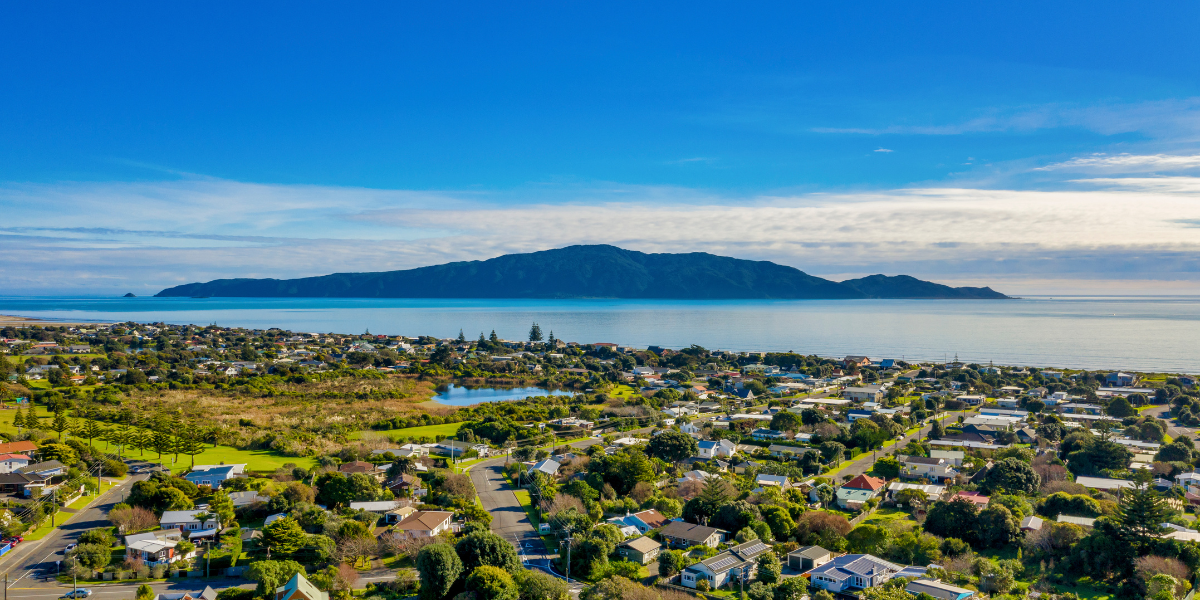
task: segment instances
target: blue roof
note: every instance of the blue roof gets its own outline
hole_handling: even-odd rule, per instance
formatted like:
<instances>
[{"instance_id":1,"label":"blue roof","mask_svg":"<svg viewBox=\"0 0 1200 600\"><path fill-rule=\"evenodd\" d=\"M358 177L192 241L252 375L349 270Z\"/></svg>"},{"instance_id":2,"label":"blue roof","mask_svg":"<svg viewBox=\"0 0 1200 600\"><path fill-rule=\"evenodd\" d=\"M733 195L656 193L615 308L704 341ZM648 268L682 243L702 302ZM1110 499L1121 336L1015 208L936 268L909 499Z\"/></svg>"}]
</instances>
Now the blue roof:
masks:
<instances>
[{"instance_id":1,"label":"blue roof","mask_svg":"<svg viewBox=\"0 0 1200 600\"><path fill-rule=\"evenodd\" d=\"M899 572L906 568L868 554L848 554L834 559L828 563L812 569L807 573L814 573L821 574L841 580L853 575L868 577L873 577L878 575Z\"/></svg>"},{"instance_id":2,"label":"blue roof","mask_svg":"<svg viewBox=\"0 0 1200 600\"><path fill-rule=\"evenodd\" d=\"M235 465L225 465L211 469L199 471L194 471L184 476L185 479L189 479L193 477L212 477L220 475L229 476L235 467Z\"/></svg>"}]
</instances>

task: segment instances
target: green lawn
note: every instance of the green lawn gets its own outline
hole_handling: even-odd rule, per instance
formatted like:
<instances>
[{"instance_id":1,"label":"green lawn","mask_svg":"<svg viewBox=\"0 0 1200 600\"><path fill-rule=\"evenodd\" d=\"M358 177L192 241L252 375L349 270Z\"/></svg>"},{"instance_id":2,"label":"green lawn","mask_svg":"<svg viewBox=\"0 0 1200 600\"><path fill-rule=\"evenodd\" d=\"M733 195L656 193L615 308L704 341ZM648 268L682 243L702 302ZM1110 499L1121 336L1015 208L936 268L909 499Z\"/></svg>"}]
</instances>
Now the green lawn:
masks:
<instances>
[{"instance_id":1,"label":"green lawn","mask_svg":"<svg viewBox=\"0 0 1200 600\"><path fill-rule=\"evenodd\" d=\"M313 457L296 457L284 456L269 450L241 450L226 446L219 446L215 448L209 447L202 453L195 457L194 464L247 464L247 471L273 471L290 462L307 469L314 468L318 464ZM163 463L177 473L185 472L193 464L192 457L181 454L177 462L173 462L174 455L163 454L162 459ZM148 460L156 459L158 455L148 450L144 457ZM127 451L127 456L138 456L137 451Z\"/></svg>"},{"instance_id":2,"label":"green lawn","mask_svg":"<svg viewBox=\"0 0 1200 600\"><path fill-rule=\"evenodd\" d=\"M16 405L9 403L5 403L5 409L0 410L0 433L12 435L17 434L17 428L13 426L13 418L16 412L11 408ZM36 415L42 418L52 417L45 407L39 405L34 408ZM28 404L21 409L23 413L28 413Z\"/></svg>"},{"instance_id":3,"label":"green lawn","mask_svg":"<svg viewBox=\"0 0 1200 600\"><path fill-rule=\"evenodd\" d=\"M903 510L892 508L879 508L863 521L863 524L868 524L881 526L890 521L898 521L911 520L909 513Z\"/></svg>"},{"instance_id":4,"label":"green lawn","mask_svg":"<svg viewBox=\"0 0 1200 600\"><path fill-rule=\"evenodd\" d=\"M433 438L439 435L446 437L451 437L455 436L462 423L446 423L448 424L435 425L389 430L380 430L379 433L387 433L390 437L394 439L398 437L426 437Z\"/></svg>"}]
</instances>

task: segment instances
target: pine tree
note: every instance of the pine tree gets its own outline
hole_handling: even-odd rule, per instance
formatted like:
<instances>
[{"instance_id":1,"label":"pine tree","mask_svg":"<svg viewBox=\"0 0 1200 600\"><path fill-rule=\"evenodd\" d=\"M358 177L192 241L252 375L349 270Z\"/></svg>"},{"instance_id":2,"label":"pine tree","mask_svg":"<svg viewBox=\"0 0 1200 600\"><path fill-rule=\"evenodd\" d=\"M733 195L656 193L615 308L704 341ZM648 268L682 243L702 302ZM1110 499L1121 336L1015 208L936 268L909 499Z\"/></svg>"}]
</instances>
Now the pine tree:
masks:
<instances>
[{"instance_id":1,"label":"pine tree","mask_svg":"<svg viewBox=\"0 0 1200 600\"><path fill-rule=\"evenodd\" d=\"M556 343L556 339L552 330L551 330L548 337L548 343L553 347Z\"/></svg>"},{"instance_id":2,"label":"pine tree","mask_svg":"<svg viewBox=\"0 0 1200 600\"><path fill-rule=\"evenodd\" d=\"M64 432L69 430L71 426L64 412L57 412L50 428L58 433L59 440L61 440Z\"/></svg>"},{"instance_id":3,"label":"pine tree","mask_svg":"<svg viewBox=\"0 0 1200 600\"><path fill-rule=\"evenodd\" d=\"M711 477L706 479L699 497L710 506L714 507L719 507L730 500L729 490L724 480L718 477Z\"/></svg>"},{"instance_id":4,"label":"pine tree","mask_svg":"<svg viewBox=\"0 0 1200 600\"><path fill-rule=\"evenodd\" d=\"M481 331L478 341L479 345L483 345L486 341L485 334Z\"/></svg>"},{"instance_id":5,"label":"pine tree","mask_svg":"<svg viewBox=\"0 0 1200 600\"><path fill-rule=\"evenodd\" d=\"M1149 544L1163 535L1164 530L1161 524L1168 518L1170 511L1160 496L1148 484L1149 480L1148 473L1142 472L1137 479L1137 487L1123 489L1117 516L1118 527L1121 537L1140 553L1148 548Z\"/></svg>"},{"instance_id":6,"label":"pine tree","mask_svg":"<svg viewBox=\"0 0 1200 600\"><path fill-rule=\"evenodd\" d=\"M25 426L25 420L24 413L19 406L14 414L13 421L13 425L19 430Z\"/></svg>"},{"instance_id":7,"label":"pine tree","mask_svg":"<svg viewBox=\"0 0 1200 600\"><path fill-rule=\"evenodd\" d=\"M536 322L532 324L529 334L529 342L539 342L543 340L543 335L539 325Z\"/></svg>"},{"instance_id":8,"label":"pine tree","mask_svg":"<svg viewBox=\"0 0 1200 600\"><path fill-rule=\"evenodd\" d=\"M40 428L41 423L39 418L35 415L36 411L34 407L30 406L24 417L24 426L28 429L36 429Z\"/></svg>"},{"instance_id":9,"label":"pine tree","mask_svg":"<svg viewBox=\"0 0 1200 600\"><path fill-rule=\"evenodd\" d=\"M462 329L460 329L460 332L456 341L460 344L466 343L466 339L464 333Z\"/></svg>"},{"instance_id":10,"label":"pine tree","mask_svg":"<svg viewBox=\"0 0 1200 600\"><path fill-rule=\"evenodd\" d=\"M499 341L499 339L495 331L493 329L489 337L489 341L493 342L494 343Z\"/></svg>"}]
</instances>

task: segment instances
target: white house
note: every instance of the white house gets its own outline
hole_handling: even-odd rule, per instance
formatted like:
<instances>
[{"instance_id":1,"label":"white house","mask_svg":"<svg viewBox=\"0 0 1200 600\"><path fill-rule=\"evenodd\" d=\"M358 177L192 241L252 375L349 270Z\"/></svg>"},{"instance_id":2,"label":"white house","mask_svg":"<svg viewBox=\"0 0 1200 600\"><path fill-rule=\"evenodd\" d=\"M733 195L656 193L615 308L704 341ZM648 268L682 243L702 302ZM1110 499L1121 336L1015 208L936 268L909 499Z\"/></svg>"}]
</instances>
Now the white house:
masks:
<instances>
[{"instance_id":1,"label":"white house","mask_svg":"<svg viewBox=\"0 0 1200 600\"><path fill-rule=\"evenodd\" d=\"M453 512L439 511L417 511L402 520L393 527L393 535L400 537L434 537L450 529Z\"/></svg>"},{"instance_id":2,"label":"white house","mask_svg":"<svg viewBox=\"0 0 1200 600\"><path fill-rule=\"evenodd\" d=\"M939 458L944 460L952 466L957 467L961 466L965 453L962 451L936 450L931 450L930 454L932 458Z\"/></svg>"},{"instance_id":3,"label":"white house","mask_svg":"<svg viewBox=\"0 0 1200 600\"><path fill-rule=\"evenodd\" d=\"M720 457L731 458L736 452L736 445L730 441L725 439L717 441L703 441L699 442L699 447L698 456L702 458L709 459Z\"/></svg>"},{"instance_id":4,"label":"white house","mask_svg":"<svg viewBox=\"0 0 1200 600\"><path fill-rule=\"evenodd\" d=\"M0 473L9 473L25 467L29 465L31 461L30 457L22 454L0 454Z\"/></svg>"},{"instance_id":5,"label":"white house","mask_svg":"<svg viewBox=\"0 0 1200 600\"><path fill-rule=\"evenodd\" d=\"M915 456L907 456L902 459L901 476L906 478L919 479L927 479L931 481L938 482L954 478L958 473L945 459L939 458Z\"/></svg>"},{"instance_id":6,"label":"white house","mask_svg":"<svg viewBox=\"0 0 1200 600\"><path fill-rule=\"evenodd\" d=\"M906 567L892 563L868 554L848 554L836 558L807 572L812 586L835 593L841 593L879 586L895 577L913 577L923 575L927 569L920 567Z\"/></svg>"},{"instance_id":7,"label":"white house","mask_svg":"<svg viewBox=\"0 0 1200 600\"><path fill-rule=\"evenodd\" d=\"M757 568L756 557L772 550L771 548L759 540L751 541L735 546L724 552L685 568L681 576L681 585L694 589L699 581L704 580L708 582L710 589L716 589L728 584L744 581L748 582L753 578Z\"/></svg>"},{"instance_id":8,"label":"white house","mask_svg":"<svg viewBox=\"0 0 1200 600\"><path fill-rule=\"evenodd\" d=\"M222 527L216 515L206 510L185 510L183 511L165 511L160 519L160 528L165 529L177 529L189 532L189 537L200 537L211 535ZM203 513L209 516L203 523L195 517Z\"/></svg>"}]
</instances>

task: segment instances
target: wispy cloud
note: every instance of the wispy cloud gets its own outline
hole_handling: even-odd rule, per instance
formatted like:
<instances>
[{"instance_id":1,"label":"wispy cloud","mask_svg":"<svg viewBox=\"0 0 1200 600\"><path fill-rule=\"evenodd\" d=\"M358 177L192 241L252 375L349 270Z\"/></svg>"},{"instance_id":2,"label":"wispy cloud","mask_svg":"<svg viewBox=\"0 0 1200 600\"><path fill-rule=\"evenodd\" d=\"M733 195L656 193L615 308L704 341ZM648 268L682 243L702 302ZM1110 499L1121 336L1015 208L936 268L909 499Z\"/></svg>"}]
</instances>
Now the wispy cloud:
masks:
<instances>
[{"instance_id":1,"label":"wispy cloud","mask_svg":"<svg viewBox=\"0 0 1200 600\"><path fill-rule=\"evenodd\" d=\"M908 123L877 126L832 126L810 127L809 131L818 133L870 135L924 135L937 136L1003 132L1027 132L1056 128L1078 128L1106 135L1138 133L1157 139L1188 140L1200 139L1200 98L1182 98L1129 103L1111 103L1087 105L1051 104L1034 106L996 107L985 109L975 116L949 123Z\"/></svg>"},{"instance_id":2,"label":"wispy cloud","mask_svg":"<svg viewBox=\"0 0 1200 600\"><path fill-rule=\"evenodd\" d=\"M890 153L894 152L893 150L884 148L879 148L875 150L874 151L874 152L879 153Z\"/></svg>"},{"instance_id":3,"label":"wispy cloud","mask_svg":"<svg viewBox=\"0 0 1200 600\"><path fill-rule=\"evenodd\" d=\"M700 163L711 163L716 161L717 159L709 157L692 157L690 158L686 158L669 161L665 164L672 164L676 165Z\"/></svg>"},{"instance_id":4,"label":"wispy cloud","mask_svg":"<svg viewBox=\"0 0 1200 600\"><path fill-rule=\"evenodd\" d=\"M1117 173L1126 172L1150 172L1187 170L1200 168L1200 155L1173 155L1161 154L1141 155L1125 153L1119 154L1097 153L1089 156L1079 157L1033 169L1039 171L1064 170L1069 171L1100 171Z\"/></svg>"}]
</instances>

